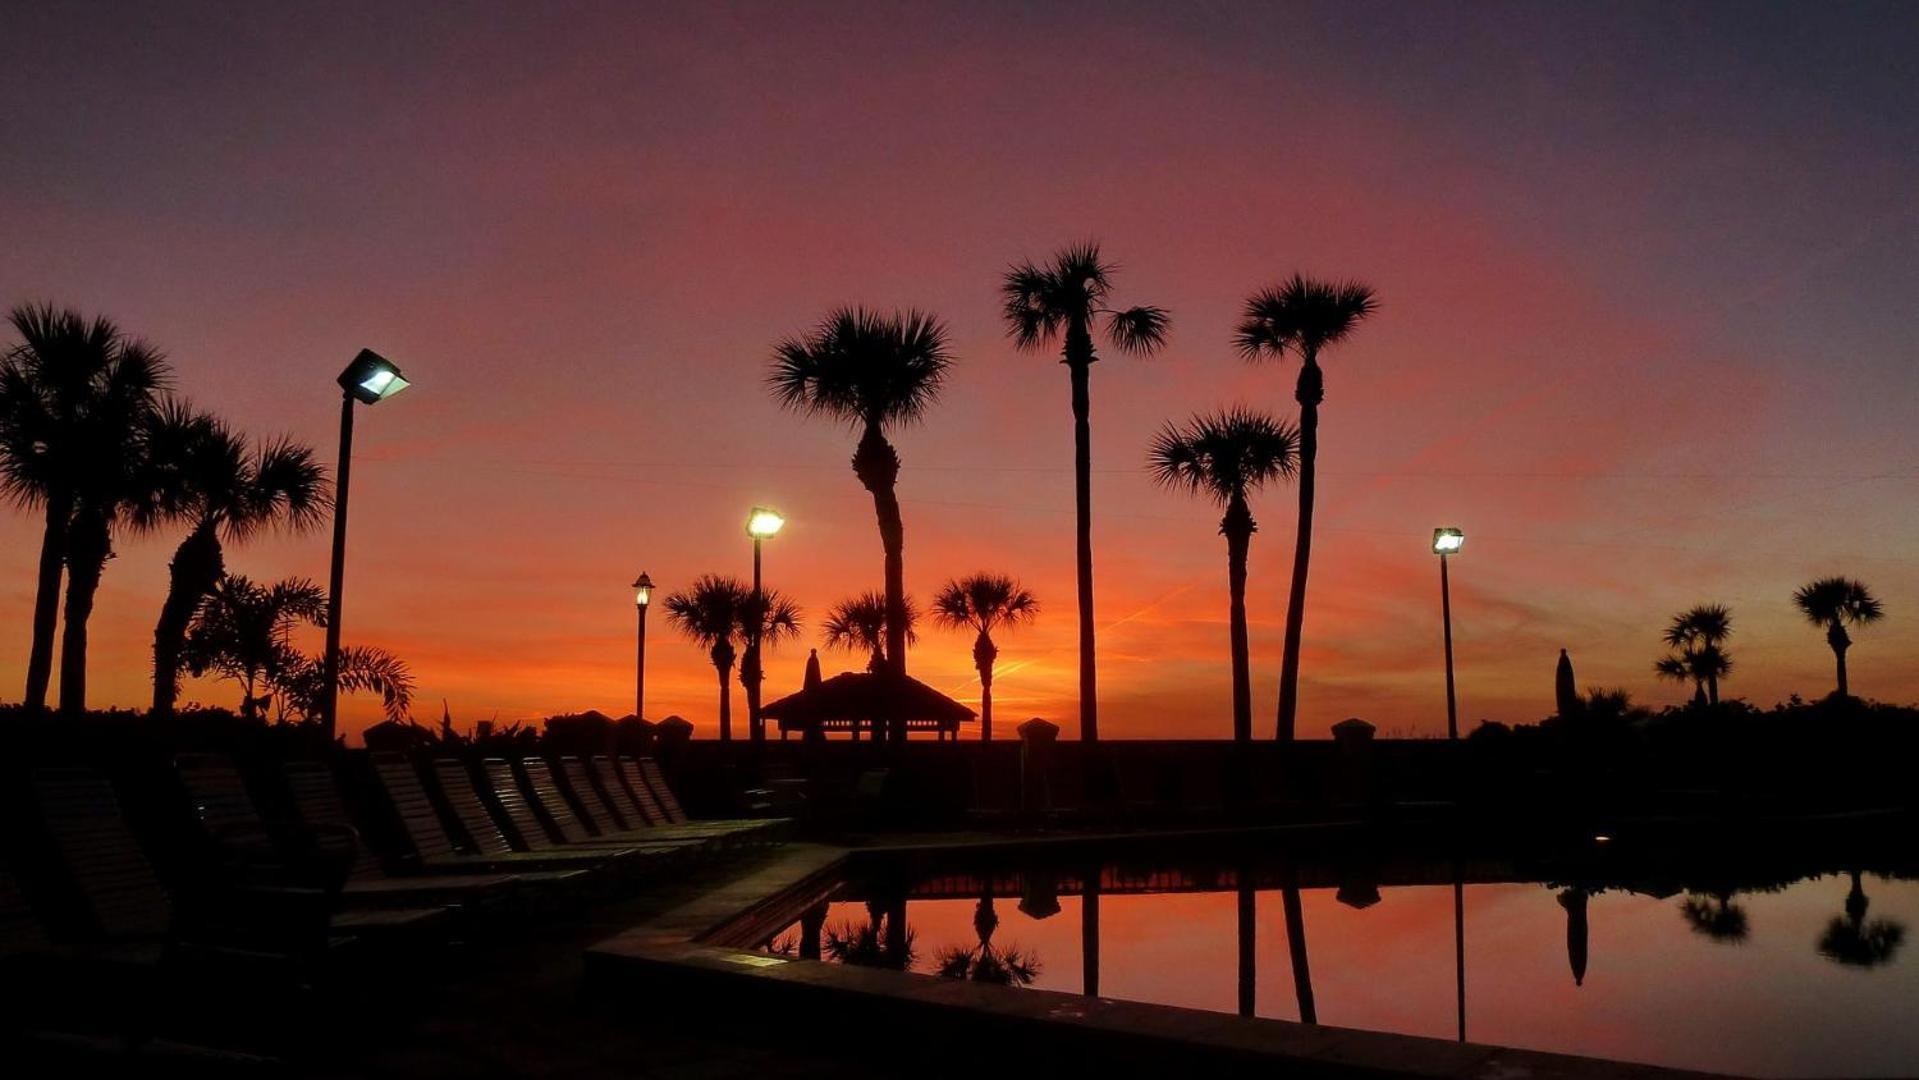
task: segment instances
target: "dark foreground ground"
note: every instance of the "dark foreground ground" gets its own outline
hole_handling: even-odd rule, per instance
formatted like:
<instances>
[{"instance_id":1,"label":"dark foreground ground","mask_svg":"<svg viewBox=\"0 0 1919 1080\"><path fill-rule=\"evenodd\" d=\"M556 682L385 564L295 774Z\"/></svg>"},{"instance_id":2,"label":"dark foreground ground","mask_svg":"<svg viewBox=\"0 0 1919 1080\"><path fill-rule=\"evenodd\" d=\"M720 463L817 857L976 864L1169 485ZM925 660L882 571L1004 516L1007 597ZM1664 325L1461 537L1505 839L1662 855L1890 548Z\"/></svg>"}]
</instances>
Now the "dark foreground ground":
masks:
<instances>
[{"instance_id":1,"label":"dark foreground ground","mask_svg":"<svg viewBox=\"0 0 1919 1080\"><path fill-rule=\"evenodd\" d=\"M679 905L717 881L743 874L778 853L755 853L704 868L634 899L599 906L588 914L528 930L516 937L457 947L439 977L413 979L411 985L367 986L285 1006L325 1014L296 1041L264 1042L233 1032L244 1051L160 1041L131 1056L104 1039L16 1039L4 1056L8 1075L23 1077L60 1074L168 1076L249 1075L389 1078L458 1077L635 1077L686 1078L891 1077L902 1073L898 1064L863 1053L853 1032L826 1032L795 1038L773 1034L755 1016L693 1017L625 1002L599 1005L582 993L582 952L588 945ZM915 1076L949 1076L936 1060L913 1062Z\"/></svg>"}]
</instances>

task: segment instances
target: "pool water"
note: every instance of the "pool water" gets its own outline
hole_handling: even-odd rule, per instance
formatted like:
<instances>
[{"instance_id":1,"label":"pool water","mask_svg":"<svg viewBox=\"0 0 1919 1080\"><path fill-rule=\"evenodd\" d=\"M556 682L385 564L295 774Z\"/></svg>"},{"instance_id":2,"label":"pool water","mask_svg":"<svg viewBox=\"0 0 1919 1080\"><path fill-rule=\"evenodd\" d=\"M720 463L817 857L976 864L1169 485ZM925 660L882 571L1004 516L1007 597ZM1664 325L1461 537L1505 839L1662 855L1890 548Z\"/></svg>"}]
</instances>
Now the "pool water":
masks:
<instances>
[{"instance_id":1,"label":"pool water","mask_svg":"<svg viewBox=\"0 0 1919 1080\"><path fill-rule=\"evenodd\" d=\"M1711 887L1490 880L1466 867L1458 878L1376 886L1360 874L1338 884L1298 872L1126 869L1102 865L1090 905L1084 894L1093 875L1022 869L889 875L889 880L850 883L768 944L778 952L1053 990L1132 1000L1441 1038L1469 1041L1756 1076L1904 1076L1919 1073L1919 977L1907 929L1919 924L1919 881L1870 873L1828 872L1741 888L1722 877Z\"/></svg>"}]
</instances>

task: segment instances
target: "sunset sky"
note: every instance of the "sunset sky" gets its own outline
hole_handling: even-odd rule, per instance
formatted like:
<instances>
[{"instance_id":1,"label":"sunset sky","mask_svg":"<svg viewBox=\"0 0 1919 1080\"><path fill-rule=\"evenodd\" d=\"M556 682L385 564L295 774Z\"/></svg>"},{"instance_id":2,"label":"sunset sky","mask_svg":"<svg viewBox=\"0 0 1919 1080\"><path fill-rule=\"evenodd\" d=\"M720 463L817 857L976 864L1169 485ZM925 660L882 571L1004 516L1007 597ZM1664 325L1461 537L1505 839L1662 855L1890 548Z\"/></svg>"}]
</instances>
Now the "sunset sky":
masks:
<instances>
[{"instance_id":1,"label":"sunset sky","mask_svg":"<svg viewBox=\"0 0 1919 1080\"><path fill-rule=\"evenodd\" d=\"M325 6L9 4L0 45L0 303L48 300L110 315L171 355L181 392L254 434L294 433L333 461L339 369L365 345L403 366L415 389L359 416L344 636L411 660L423 719L506 720L632 705L632 580L643 568L667 591L706 571L750 574L747 508L777 505L791 524L767 549L767 578L807 609L810 639L770 657L769 693L795 689L818 616L838 598L880 585L880 543L846 429L780 411L762 385L772 345L840 303L927 308L947 320L958 362L927 422L899 433L908 589L923 601L947 577L981 569L1017 574L1042 598L1041 620L1000 640L999 719L1045 716L1075 730L1071 429L1066 372L1050 357L1016 353L999 326L995 288L1006 264L1094 236L1119 265L1116 299L1170 309L1172 342L1161 359L1107 358L1093 369L1094 507L1103 734L1228 737L1225 550L1211 505L1152 486L1142 464L1159 424L1237 402L1293 416L1293 366L1242 363L1229 336L1245 294L1294 271L1371 282L1381 310L1326 360L1318 523L1302 672L1301 734L1356 714L1400 735L1445 731L1434 525L1461 525L1469 538L1452 571L1462 720L1532 721L1551 711L1557 649L1570 648L1582 685L1621 685L1652 706L1686 697L1650 674L1665 619L1698 601L1732 606L1734 673L1724 690L1761 704L1832 689L1831 653L1788 603L1793 588L1818 574L1857 575L1886 603L1888 619L1855 635L1853 691L1886 700L1919 700L1919 120L1919 20L1908 6L1175 5L330 5ZM153 630L177 533L118 539L93 622L94 704L144 704ZM1257 498L1250 588L1257 731L1271 734L1294 507L1285 486ZM0 513L0 701L20 699L39 520ZM649 712L716 730L713 669L656 615L649 635ZM228 549L228 567L257 579L326 575L323 531ZM912 673L966 701L978 698L966 635L923 627ZM194 681L188 699L233 706L234 685ZM354 730L378 713L360 699L345 710Z\"/></svg>"}]
</instances>

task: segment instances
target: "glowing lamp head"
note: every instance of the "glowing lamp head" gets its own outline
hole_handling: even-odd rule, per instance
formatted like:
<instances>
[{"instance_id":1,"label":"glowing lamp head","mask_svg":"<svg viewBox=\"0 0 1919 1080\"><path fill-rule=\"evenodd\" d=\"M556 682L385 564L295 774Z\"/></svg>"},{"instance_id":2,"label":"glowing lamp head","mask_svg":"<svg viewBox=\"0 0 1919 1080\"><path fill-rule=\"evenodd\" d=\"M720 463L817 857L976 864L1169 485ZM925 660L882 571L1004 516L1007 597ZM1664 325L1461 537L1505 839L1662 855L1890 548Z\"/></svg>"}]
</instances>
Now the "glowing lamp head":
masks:
<instances>
[{"instance_id":1,"label":"glowing lamp head","mask_svg":"<svg viewBox=\"0 0 1919 1080\"><path fill-rule=\"evenodd\" d=\"M369 349L363 349L341 374L338 379L339 385L361 403L374 404L398 393L411 385L394 364Z\"/></svg>"},{"instance_id":2,"label":"glowing lamp head","mask_svg":"<svg viewBox=\"0 0 1919 1080\"><path fill-rule=\"evenodd\" d=\"M1457 528L1445 527L1434 529L1432 545L1433 554L1447 555L1459 552L1463 548L1464 536L1463 531Z\"/></svg>"},{"instance_id":3,"label":"glowing lamp head","mask_svg":"<svg viewBox=\"0 0 1919 1080\"><path fill-rule=\"evenodd\" d=\"M650 595L654 585L649 575L643 572L633 584L636 596L636 606L644 608L650 604Z\"/></svg>"},{"instance_id":4,"label":"glowing lamp head","mask_svg":"<svg viewBox=\"0 0 1919 1080\"><path fill-rule=\"evenodd\" d=\"M749 535L756 539L763 539L772 537L778 533L785 523L784 517L776 511L766 507L756 507L750 513L746 528Z\"/></svg>"}]
</instances>

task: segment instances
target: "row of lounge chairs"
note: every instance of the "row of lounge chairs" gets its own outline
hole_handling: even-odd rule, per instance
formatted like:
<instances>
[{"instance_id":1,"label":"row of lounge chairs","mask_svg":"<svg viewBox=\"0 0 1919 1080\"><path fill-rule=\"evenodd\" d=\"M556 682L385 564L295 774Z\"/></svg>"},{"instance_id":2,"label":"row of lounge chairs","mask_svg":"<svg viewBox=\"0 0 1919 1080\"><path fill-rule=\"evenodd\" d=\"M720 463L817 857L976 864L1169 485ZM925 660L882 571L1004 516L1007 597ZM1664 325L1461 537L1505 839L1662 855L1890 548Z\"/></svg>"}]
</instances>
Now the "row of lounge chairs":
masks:
<instances>
[{"instance_id":1,"label":"row of lounge chairs","mask_svg":"<svg viewBox=\"0 0 1919 1080\"><path fill-rule=\"evenodd\" d=\"M630 893L639 885L716 852L782 841L789 823L779 819L690 821L654 761L630 758L413 761L399 754L375 753L358 773L315 761L286 761L246 771L224 755L188 754L177 757L168 783L134 787L148 798L131 817L109 777L90 768L37 768L23 787L31 809L0 864L0 992L68 984L87 1010L129 1013L107 1021L117 1033L133 1037L152 1020L155 995L141 993L135 1010L115 1010L90 986L217 985L245 994L268 978L280 987L311 987L349 962L386 964L443 945ZM185 813L169 816L153 787L184 796ZM147 854L157 835L171 858L156 864ZM371 833L392 838L380 850L365 841ZM180 818L172 833L155 818Z\"/></svg>"}]
</instances>

